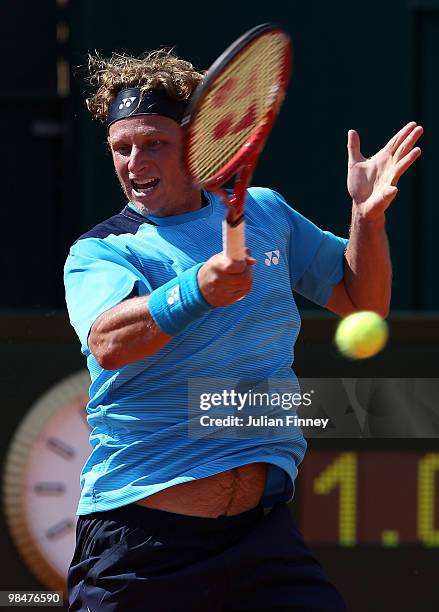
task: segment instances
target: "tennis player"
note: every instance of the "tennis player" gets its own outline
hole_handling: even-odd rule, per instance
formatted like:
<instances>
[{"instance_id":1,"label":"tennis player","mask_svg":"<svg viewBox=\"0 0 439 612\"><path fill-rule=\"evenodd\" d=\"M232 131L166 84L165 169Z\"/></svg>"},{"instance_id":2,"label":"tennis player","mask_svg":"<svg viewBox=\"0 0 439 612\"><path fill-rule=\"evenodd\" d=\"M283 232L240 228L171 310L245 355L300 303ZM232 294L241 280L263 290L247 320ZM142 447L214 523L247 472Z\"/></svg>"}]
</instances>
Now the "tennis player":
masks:
<instances>
[{"instance_id":1,"label":"tennis player","mask_svg":"<svg viewBox=\"0 0 439 612\"><path fill-rule=\"evenodd\" d=\"M361 154L359 137L354 130L348 134L348 188L353 201L349 242L320 229L289 206L280 194L265 188L249 188L247 202L247 258L240 262L229 260L222 252L221 229L225 209L218 196L194 188L184 169L180 122L192 92L203 76L192 65L163 50L138 58L116 55L108 59L90 57L91 80L95 91L86 102L92 115L105 123L113 162L126 202L122 211L81 236L71 248L64 271L69 317L81 341L91 375L90 401L87 407L92 452L82 471L76 548L68 576L70 611L111 612L329 611L346 610L343 600L308 550L285 505L292 497L297 469L306 448L299 427L256 428L201 427L200 418L210 413L194 400L193 387L214 403L214 393L222 384L222 410L231 409L246 422L256 408L247 400L238 407L232 400L256 390L278 388L276 381L297 390L297 381L291 368L300 319L293 291L340 315L367 308L387 316L391 289L391 266L385 228L385 211L397 193L396 182L421 153L415 146L423 128L409 122L378 154L367 160ZM270 414L283 410L269 405Z\"/></svg>"}]
</instances>

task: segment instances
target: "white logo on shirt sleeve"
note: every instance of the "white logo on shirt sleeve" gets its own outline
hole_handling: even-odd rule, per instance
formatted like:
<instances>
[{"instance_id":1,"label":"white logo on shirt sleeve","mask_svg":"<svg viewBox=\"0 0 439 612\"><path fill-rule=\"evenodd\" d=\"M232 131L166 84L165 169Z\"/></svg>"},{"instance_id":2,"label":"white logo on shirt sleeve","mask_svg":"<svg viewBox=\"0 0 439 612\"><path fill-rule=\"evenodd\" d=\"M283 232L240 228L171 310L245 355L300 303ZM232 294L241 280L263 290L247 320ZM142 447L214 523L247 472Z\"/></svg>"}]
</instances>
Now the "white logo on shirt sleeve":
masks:
<instances>
[{"instance_id":1,"label":"white logo on shirt sleeve","mask_svg":"<svg viewBox=\"0 0 439 612\"><path fill-rule=\"evenodd\" d=\"M167 303L171 306L180 301L180 289L179 285L176 285L176 286L166 292L167 299Z\"/></svg>"},{"instance_id":2,"label":"white logo on shirt sleeve","mask_svg":"<svg viewBox=\"0 0 439 612\"><path fill-rule=\"evenodd\" d=\"M278 265L280 257L280 252L279 250L276 250L272 251L266 252L263 254L267 257L264 261L265 265L269 266L274 265Z\"/></svg>"}]
</instances>

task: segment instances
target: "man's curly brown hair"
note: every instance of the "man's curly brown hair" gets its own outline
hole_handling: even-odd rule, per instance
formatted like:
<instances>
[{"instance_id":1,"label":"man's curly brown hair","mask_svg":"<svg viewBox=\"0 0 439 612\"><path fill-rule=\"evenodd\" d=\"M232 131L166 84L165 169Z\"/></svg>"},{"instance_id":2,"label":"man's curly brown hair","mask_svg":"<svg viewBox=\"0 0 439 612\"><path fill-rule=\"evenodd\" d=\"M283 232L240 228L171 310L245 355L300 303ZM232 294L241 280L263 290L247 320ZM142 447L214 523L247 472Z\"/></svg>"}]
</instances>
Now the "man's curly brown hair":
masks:
<instances>
[{"instance_id":1,"label":"man's curly brown hair","mask_svg":"<svg viewBox=\"0 0 439 612\"><path fill-rule=\"evenodd\" d=\"M103 58L97 53L88 56L88 79L95 91L93 95L86 99L87 108L91 112L95 119L105 122L107 117L111 102L115 96L120 90L133 87L139 87L142 93L152 89L164 89L170 97L177 99L188 99L198 84L203 78L203 73L196 71L190 62L180 59L175 55L172 49L161 49L146 53L138 57L114 53L108 58Z\"/></svg>"}]
</instances>

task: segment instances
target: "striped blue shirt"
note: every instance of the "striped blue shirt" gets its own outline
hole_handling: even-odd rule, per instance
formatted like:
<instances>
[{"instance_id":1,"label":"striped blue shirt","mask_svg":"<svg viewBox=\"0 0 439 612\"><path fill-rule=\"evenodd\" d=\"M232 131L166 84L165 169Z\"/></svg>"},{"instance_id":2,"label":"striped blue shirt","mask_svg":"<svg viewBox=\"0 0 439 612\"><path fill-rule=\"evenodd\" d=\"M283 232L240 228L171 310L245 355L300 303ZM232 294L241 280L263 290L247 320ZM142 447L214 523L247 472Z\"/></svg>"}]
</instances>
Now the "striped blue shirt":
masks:
<instances>
[{"instance_id":1,"label":"striped blue shirt","mask_svg":"<svg viewBox=\"0 0 439 612\"><path fill-rule=\"evenodd\" d=\"M306 444L300 428L292 426L273 431L258 431L253 435L200 433L191 427L191 421L202 415L199 406L193 405L193 390L216 390L223 385L239 388L262 382L272 392L281 389L299 390L297 380L291 368L294 358L294 346L300 327L300 317L293 296L293 290L324 306L333 288L343 278L343 256L347 241L320 229L289 206L279 194L266 188L249 188L246 211L247 243L258 263L254 268L253 288L244 300L223 308L215 308L189 326L155 354L115 370L108 371L101 368L88 348L88 335L93 322L104 312L128 297L146 295L190 267L207 259L222 250L221 226L225 210L220 198L212 193L205 192L206 205L194 212L166 217L144 217L130 204L120 213L98 225L72 245L65 267L66 299L71 323L78 334L91 376L90 400L87 406L91 452L80 476L82 491L78 511L81 515L129 504L171 486L205 477L246 464L265 461L268 465L268 476L263 501L266 506L292 497L297 468L304 455Z\"/></svg>"}]
</instances>

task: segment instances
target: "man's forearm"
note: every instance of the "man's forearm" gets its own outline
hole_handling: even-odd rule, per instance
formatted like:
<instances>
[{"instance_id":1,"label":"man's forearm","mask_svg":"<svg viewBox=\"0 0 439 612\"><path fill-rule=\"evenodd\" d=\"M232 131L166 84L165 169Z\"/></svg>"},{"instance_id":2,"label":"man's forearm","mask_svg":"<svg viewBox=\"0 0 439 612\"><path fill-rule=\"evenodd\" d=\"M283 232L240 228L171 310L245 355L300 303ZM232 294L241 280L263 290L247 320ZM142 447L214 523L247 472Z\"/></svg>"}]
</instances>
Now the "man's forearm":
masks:
<instances>
[{"instance_id":1,"label":"man's forearm","mask_svg":"<svg viewBox=\"0 0 439 612\"><path fill-rule=\"evenodd\" d=\"M126 300L101 315L92 326L89 337L89 349L102 367L109 370L118 368L153 354L159 350L171 340L171 336L167 335L156 325L149 312L148 306L149 296Z\"/></svg>"},{"instance_id":2,"label":"man's forearm","mask_svg":"<svg viewBox=\"0 0 439 612\"><path fill-rule=\"evenodd\" d=\"M228 258L222 253L215 254L200 267L196 265L179 275L179 285L173 278L170 290L169 282L157 288L149 296L133 298L124 301L105 312L96 320L91 329L88 342L91 352L104 369L116 369L154 354L166 345L174 336L182 331L193 321L204 315L213 308L233 304L247 295L252 287L252 267L256 262L248 250L245 260L237 261ZM177 301L169 301L169 291L174 291L176 285L178 289ZM173 304L172 314L169 314L169 306Z\"/></svg>"},{"instance_id":3,"label":"man's forearm","mask_svg":"<svg viewBox=\"0 0 439 612\"><path fill-rule=\"evenodd\" d=\"M369 221L362 217L354 204L353 208L349 242L345 257L345 273L344 282L346 291L357 310L372 310L385 317L388 315L391 295L392 272L388 241L385 226L385 216Z\"/></svg>"}]
</instances>

